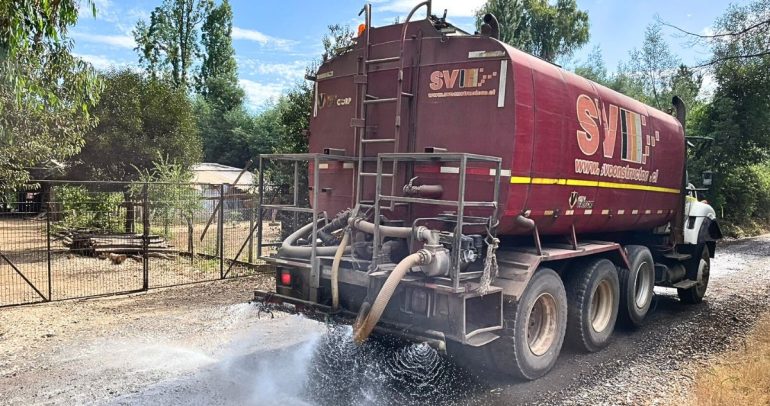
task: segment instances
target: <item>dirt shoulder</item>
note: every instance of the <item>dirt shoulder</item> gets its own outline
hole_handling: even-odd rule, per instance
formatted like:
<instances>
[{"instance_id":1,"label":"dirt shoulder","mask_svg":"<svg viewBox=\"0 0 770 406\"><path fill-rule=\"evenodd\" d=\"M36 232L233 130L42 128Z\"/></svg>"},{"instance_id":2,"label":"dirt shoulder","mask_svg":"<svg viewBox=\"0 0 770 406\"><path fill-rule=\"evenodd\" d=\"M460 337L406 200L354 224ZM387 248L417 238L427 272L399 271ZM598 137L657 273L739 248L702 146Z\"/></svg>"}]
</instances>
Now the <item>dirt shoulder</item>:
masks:
<instances>
[{"instance_id":1,"label":"dirt shoulder","mask_svg":"<svg viewBox=\"0 0 770 406\"><path fill-rule=\"evenodd\" d=\"M765 405L770 404L770 314L766 314L758 323L750 335L734 350L717 357L706 366L699 369L690 399L692 405Z\"/></svg>"},{"instance_id":2,"label":"dirt shoulder","mask_svg":"<svg viewBox=\"0 0 770 406\"><path fill-rule=\"evenodd\" d=\"M0 404L68 404L99 403L119 395L140 389L149 382L188 371L190 367L207 362L207 354L212 354L229 344L234 332L248 331L251 324L260 321L255 308L248 303L255 289L272 289L274 279L264 275L154 290L141 294L49 303L0 309Z\"/></svg>"}]
</instances>

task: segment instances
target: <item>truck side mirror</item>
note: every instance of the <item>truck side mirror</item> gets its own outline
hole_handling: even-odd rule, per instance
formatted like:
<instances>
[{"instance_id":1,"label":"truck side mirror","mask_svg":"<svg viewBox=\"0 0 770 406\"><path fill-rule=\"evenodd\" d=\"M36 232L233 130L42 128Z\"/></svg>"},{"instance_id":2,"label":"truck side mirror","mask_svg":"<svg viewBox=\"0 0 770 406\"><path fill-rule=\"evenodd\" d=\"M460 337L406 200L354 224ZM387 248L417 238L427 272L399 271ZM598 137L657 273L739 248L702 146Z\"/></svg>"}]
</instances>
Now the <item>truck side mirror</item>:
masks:
<instances>
[{"instance_id":1,"label":"truck side mirror","mask_svg":"<svg viewBox=\"0 0 770 406\"><path fill-rule=\"evenodd\" d=\"M713 174L712 171L702 171L702 183L704 187L708 187L712 185L713 178Z\"/></svg>"}]
</instances>

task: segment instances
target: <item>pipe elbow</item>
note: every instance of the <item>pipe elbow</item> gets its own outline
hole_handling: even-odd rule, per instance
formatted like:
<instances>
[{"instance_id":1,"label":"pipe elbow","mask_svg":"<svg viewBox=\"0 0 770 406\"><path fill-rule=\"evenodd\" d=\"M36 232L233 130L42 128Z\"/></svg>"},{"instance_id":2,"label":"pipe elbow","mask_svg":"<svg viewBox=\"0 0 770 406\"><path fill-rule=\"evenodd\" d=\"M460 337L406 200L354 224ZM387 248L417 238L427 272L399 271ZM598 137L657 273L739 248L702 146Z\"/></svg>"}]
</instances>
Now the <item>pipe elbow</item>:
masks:
<instances>
[{"instance_id":1,"label":"pipe elbow","mask_svg":"<svg viewBox=\"0 0 770 406\"><path fill-rule=\"evenodd\" d=\"M522 214L518 215L514 218L514 222L517 226L526 230L527 231L533 230L535 227L535 222L531 219L523 216Z\"/></svg>"}]
</instances>

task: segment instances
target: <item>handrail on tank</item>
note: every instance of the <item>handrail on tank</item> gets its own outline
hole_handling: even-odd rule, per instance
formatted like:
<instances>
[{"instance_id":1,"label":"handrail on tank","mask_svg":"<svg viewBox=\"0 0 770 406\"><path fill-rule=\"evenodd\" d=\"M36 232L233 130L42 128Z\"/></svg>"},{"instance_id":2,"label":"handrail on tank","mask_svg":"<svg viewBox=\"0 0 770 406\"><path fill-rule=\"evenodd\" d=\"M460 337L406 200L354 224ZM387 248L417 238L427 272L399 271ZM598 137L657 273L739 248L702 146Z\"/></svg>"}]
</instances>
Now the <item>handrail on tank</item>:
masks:
<instances>
[{"instance_id":1,"label":"handrail on tank","mask_svg":"<svg viewBox=\"0 0 770 406\"><path fill-rule=\"evenodd\" d=\"M408 25L416 11L424 6L425 6L427 11L426 18L430 18L431 13L432 9L432 0L426 0L416 5L410 12L407 16L404 22L404 26L402 30L402 42L405 41L406 34Z\"/></svg>"}]
</instances>

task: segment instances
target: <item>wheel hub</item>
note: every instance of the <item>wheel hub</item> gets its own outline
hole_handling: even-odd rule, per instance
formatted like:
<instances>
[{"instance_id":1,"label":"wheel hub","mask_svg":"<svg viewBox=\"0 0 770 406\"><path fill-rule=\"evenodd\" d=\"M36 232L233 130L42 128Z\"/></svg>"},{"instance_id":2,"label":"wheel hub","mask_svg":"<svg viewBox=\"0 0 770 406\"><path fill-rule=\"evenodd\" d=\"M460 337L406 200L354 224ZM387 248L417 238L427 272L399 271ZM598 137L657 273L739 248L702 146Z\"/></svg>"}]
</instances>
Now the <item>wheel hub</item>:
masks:
<instances>
[{"instance_id":1,"label":"wheel hub","mask_svg":"<svg viewBox=\"0 0 770 406\"><path fill-rule=\"evenodd\" d=\"M696 288L701 296L705 294L705 292L709 279L710 267L707 261L702 258L699 263L698 274Z\"/></svg>"},{"instance_id":2,"label":"wheel hub","mask_svg":"<svg viewBox=\"0 0 770 406\"><path fill-rule=\"evenodd\" d=\"M556 339L556 311L557 307L555 298L550 293L542 293L535 301L530 310L527 318L526 331L527 342L530 350L534 355L540 356L546 353Z\"/></svg>"},{"instance_id":3,"label":"wheel hub","mask_svg":"<svg viewBox=\"0 0 770 406\"><path fill-rule=\"evenodd\" d=\"M634 297L635 307L642 309L648 302L652 293L651 284L651 273L644 262L638 266L634 283L634 290L635 294Z\"/></svg>"},{"instance_id":4,"label":"wheel hub","mask_svg":"<svg viewBox=\"0 0 770 406\"><path fill-rule=\"evenodd\" d=\"M591 325L594 331L601 332L605 330L609 324L612 315L613 307L613 292L609 281L605 279L601 281L593 293L591 301L590 316Z\"/></svg>"}]
</instances>

